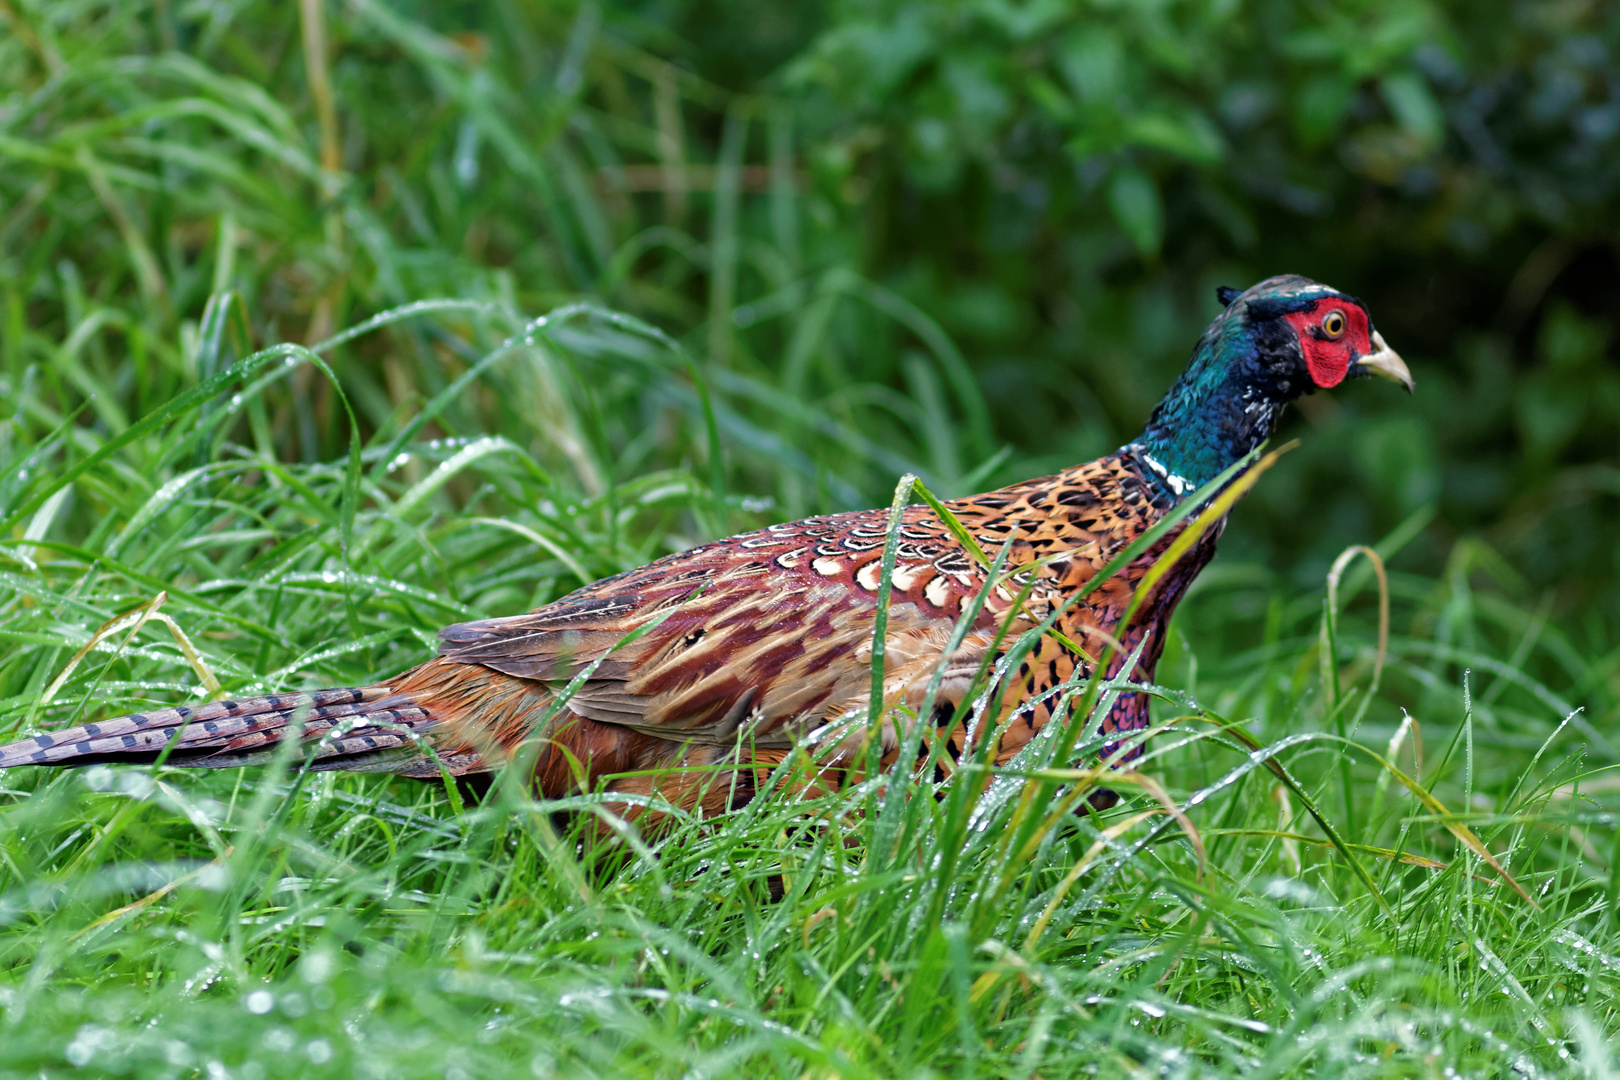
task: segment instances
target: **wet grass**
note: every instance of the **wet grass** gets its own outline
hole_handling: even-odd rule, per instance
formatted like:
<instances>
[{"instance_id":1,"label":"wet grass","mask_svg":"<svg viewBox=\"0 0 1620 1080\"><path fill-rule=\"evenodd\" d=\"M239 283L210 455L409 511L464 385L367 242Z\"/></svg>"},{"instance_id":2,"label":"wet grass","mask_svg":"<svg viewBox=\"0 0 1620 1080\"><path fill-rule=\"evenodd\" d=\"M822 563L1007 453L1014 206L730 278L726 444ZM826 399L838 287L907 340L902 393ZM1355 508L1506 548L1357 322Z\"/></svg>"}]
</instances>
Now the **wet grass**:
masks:
<instances>
[{"instance_id":1,"label":"wet grass","mask_svg":"<svg viewBox=\"0 0 1620 1080\"><path fill-rule=\"evenodd\" d=\"M1070 721L1013 769L801 800L781 796L658 835L599 838L607 810L588 796L542 804L509 790L467 807L441 785L275 768L202 773L143 768L8 772L0 830L6 1066L29 1072L74 1064L142 1075L334 1075L641 1074L1036 1075L1296 1075L1565 1074L1576 1059L1601 1076L1614 1026L1616 959L1612 750L1557 687L1527 676L1532 653L1564 654L1557 631L1466 583L1392 578L1388 663L1376 675L1378 588L1364 558L1345 567L1327 626L1322 601L1228 571L1188 600L1141 774L1108 779L1125 797L1107 816L1073 815L1099 741L1085 734L1098 687L1074 686ZM255 402L313 365L324 350L274 349L161 406L118 435L57 417L40 398L16 389L7 472L1 720L15 732L199 698L365 682L416 662L444 622L520 610L749 515L706 483L706 462L617 480L592 497L516 443L472 433L425 438L419 424L477 383L509 396L513 380L565 369L600 387L628 369L635 392L688 402L684 423L703 424L702 398L679 351L634 323L589 310L541 322L492 314L486 332L457 309L401 312L372 334L427 322L467 347L472 375L329 462L290 463L228 434L251 429ZM1202 652L1260 591L1269 598L1265 640L1254 649ZM1468 845L1479 844L1534 900L1524 899Z\"/></svg>"},{"instance_id":2,"label":"wet grass","mask_svg":"<svg viewBox=\"0 0 1620 1080\"><path fill-rule=\"evenodd\" d=\"M1012 769L806 799L764 798L728 816L639 836L590 796L544 804L508 788L479 803L441 785L295 770L11 769L0 781L0 1068L18 1076L81 1069L142 1076L1068 1076L1613 1076L1620 969L1616 661L1599 627L1563 627L1484 541L1444 536L1426 506L1372 544L1388 583L1363 553L1309 583L1239 546L1204 573L1173 626L1147 755L1134 776L1098 777L1087 724L1108 687L1073 686L1069 719ZM319 3L304 18L257 9L125 18L117 7L6 8L0 62L22 92L0 103L0 266L0 731L22 733L176 702L369 682L427 657L444 623L531 609L592 580L710 537L811 512L881 503L903 472L954 496L1106 451L1097 429L1057 431L1034 455L1002 450L981 384L950 334L895 293L849 270L850 231L817 228L821 162L796 156L791 119L766 99L734 97L597 30L589 10L535 14L558 53L531 111L478 51L378 4L352 4L350 67L325 67ZM684 118L716 138L712 165L674 168ZM1301 491L1285 460L1260 486L1294 486L1297 514L1328 512L1334 493ZM1075 816L1068 806L1100 781L1124 796L1106 816Z\"/></svg>"}]
</instances>

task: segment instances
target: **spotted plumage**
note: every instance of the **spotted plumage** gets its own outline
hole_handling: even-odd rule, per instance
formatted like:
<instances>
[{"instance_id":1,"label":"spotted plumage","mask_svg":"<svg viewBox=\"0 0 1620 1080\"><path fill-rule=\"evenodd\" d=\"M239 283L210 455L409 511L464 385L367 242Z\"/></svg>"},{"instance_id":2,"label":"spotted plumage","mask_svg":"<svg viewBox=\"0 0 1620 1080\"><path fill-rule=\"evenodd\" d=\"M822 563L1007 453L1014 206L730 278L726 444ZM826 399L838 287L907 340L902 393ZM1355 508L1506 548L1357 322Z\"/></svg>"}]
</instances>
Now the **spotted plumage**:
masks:
<instances>
[{"instance_id":1,"label":"spotted plumage","mask_svg":"<svg viewBox=\"0 0 1620 1080\"><path fill-rule=\"evenodd\" d=\"M586 587L529 614L447 627L438 657L378 685L158 710L41 735L0 748L0 766L164 759L174 765L222 767L262 760L295 730L315 768L389 772L419 777L490 772L535 740L534 784L544 796L601 788L627 797L656 793L679 805L713 811L751 795L762 771L841 718L871 712L873 640L889 512L871 509L780 524L674 554ZM1187 370L1135 441L1112 454L1058 473L945 504L990 560L1003 556L1007 575L997 582L930 507L902 511L884 644L882 751L891 759L901 741L894 717L915 716L940 665L945 666L929 723L957 758L971 743L962 700L969 685L1012 639L1058 612L1054 625L1008 677L990 756L1003 763L1038 734L1054 713L1053 691L1106 655L1113 676L1134 656L1133 679L1151 680L1175 603L1214 553L1219 528L1204 534L1147 595L1139 596L1144 575L1177 536L1174 528L1077 603L1067 603L1111 561L1192 493L1269 437L1277 412L1292 398L1364 373L1411 382L1404 366L1376 333L1359 302L1304 278L1284 277L1220 296L1227 308L1202 336ZM1125 692L1104 719L1104 735L1121 737L1148 724L1146 696ZM864 725L834 744L824 785L859 763ZM956 624L981 593L986 597L955 654L943 656ZM560 688L584 675L565 707L554 708ZM735 767L730 782L690 766ZM1122 630L1121 617L1134 601L1137 614Z\"/></svg>"}]
</instances>

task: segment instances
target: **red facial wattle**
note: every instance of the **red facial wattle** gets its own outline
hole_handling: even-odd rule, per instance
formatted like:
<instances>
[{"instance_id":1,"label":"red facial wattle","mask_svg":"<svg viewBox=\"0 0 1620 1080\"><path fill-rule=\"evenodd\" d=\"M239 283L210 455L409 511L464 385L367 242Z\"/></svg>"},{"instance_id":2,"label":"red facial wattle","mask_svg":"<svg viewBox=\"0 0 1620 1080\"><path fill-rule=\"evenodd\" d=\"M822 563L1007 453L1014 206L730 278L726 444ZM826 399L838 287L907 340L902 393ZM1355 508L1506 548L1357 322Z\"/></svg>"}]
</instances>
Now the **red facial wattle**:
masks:
<instances>
[{"instance_id":1,"label":"red facial wattle","mask_svg":"<svg viewBox=\"0 0 1620 1080\"><path fill-rule=\"evenodd\" d=\"M1325 389L1334 387L1344 380L1354 359L1372 352L1369 323L1365 311L1356 304L1327 301L1317 305L1313 310L1288 314L1283 316L1296 332L1309 374L1317 387ZM1335 336L1323 327L1335 325L1329 316L1336 311L1342 319L1342 331Z\"/></svg>"}]
</instances>

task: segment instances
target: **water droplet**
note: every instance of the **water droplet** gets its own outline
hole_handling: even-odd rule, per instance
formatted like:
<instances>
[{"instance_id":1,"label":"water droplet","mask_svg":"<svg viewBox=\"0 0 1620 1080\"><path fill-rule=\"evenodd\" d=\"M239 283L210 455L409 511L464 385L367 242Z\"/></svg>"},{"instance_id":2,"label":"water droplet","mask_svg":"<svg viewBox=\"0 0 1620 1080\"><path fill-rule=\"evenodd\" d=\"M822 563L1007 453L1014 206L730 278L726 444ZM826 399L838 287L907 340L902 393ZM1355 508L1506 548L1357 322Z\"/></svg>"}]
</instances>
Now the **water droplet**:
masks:
<instances>
[{"instance_id":1,"label":"water droplet","mask_svg":"<svg viewBox=\"0 0 1620 1080\"><path fill-rule=\"evenodd\" d=\"M334 966L331 954L324 951L318 951L306 955L300 963L300 973L305 981L312 984L320 984L325 982L330 978Z\"/></svg>"}]
</instances>

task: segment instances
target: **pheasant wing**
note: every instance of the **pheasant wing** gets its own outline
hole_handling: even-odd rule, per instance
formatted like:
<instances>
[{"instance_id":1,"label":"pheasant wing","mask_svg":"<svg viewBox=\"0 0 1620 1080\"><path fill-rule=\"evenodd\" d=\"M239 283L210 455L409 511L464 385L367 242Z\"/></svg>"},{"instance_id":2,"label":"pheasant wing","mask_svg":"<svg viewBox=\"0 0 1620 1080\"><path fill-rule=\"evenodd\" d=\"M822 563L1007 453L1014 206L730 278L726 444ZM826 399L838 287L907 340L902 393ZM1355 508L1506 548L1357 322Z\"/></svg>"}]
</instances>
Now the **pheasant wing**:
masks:
<instances>
[{"instance_id":1,"label":"pheasant wing","mask_svg":"<svg viewBox=\"0 0 1620 1080\"><path fill-rule=\"evenodd\" d=\"M870 652L887 517L881 510L808 519L698 547L595 584L527 615L461 624L443 631L442 658L557 686L595 663L596 667L570 700L570 709L586 717L684 741L732 743L746 722L748 739L758 746L787 745L804 730L867 702L870 691ZM983 573L925 507L906 511L890 606L885 698L905 696L922 672L931 672L967 599L983 586ZM955 672L976 670L997 618L989 608L950 668Z\"/></svg>"}]
</instances>

